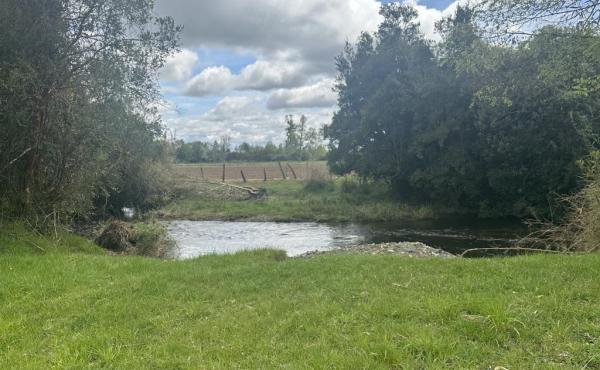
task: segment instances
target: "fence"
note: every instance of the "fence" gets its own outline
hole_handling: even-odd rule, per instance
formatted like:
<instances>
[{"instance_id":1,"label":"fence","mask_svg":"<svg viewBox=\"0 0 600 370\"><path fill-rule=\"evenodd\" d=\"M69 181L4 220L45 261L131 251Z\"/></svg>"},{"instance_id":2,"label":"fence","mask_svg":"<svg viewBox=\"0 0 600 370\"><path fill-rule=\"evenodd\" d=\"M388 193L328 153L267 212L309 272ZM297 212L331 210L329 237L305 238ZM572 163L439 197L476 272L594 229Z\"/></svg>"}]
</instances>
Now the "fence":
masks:
<instances>
[{"instance_id":1,"label":"fence","mask_svg":"<svg viewBox=\"0 0 600 370\"><path fill-rule=\"evenodd\" d=\"M234 163L228 164L193 164L177 165L176 170L178 174L183 176L206 180L228 182L249 182L283 180L304 180L310 177L315 171L328 174L328 171L325 162L272 162L267 163L248 163L238 164Z\"/></svg>"}]
</instances>

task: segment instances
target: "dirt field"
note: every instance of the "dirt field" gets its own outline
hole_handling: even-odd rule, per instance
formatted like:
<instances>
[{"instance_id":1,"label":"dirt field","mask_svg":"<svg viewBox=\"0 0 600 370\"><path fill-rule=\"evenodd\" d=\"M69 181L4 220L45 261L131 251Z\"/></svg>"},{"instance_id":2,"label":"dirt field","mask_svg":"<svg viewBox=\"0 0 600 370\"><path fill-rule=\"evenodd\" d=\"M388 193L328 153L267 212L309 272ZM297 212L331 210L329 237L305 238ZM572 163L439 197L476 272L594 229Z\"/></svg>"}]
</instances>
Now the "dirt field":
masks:
<instances>
[{"instance_id":1,"label":"dirt field","mask_svg":"<svg viewBox=\"0 0 600 370\"><path fill-rule=\"evenodd\" d=\"M281 162L282 172L278 162L270 162L260 163L256 163L230 163L225 164L225 181L238 182L243 181L242 170L248 182L264 181L266 176L267 181L289 179L295 179L304 180L311 177L318 176L330 176L325 162ZM223 171L223 164L180 164L175 166L177 175L182 177L218 181L222 181Z\"/></svg>"}]
</instances>

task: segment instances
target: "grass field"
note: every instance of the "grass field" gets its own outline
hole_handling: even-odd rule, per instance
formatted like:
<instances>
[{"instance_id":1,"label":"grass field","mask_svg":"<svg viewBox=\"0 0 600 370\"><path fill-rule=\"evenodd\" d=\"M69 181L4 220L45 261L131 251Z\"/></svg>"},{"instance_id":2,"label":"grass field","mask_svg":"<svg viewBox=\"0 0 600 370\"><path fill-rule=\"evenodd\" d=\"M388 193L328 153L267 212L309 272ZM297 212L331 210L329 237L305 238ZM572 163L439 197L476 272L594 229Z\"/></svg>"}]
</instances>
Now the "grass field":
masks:
<instances>
[{"instance_id":1,"label":"grass field","mask_svg":"<svg viewBox=\"0 0 600 370\"><path fill-rule=\"evenodd\" d=\"M173 202L158 212L161 218L170 219L211 220L237 220L241 219L252 220L289 221L390 221L406 219L423 219L435 217L433 211L427 206L415 207L406 205L394 199L388 188L380 184L372 184L367 187L359 187L352 181L350 186L344 184L344 178L319 183L322 188L307 190L304 182L291 180L263 182L259 186L267 190L268 198L260 200L243 200L214 197L209 189L203 188L201 183L196 184L199 188L187 191L184 197Z\"/></svg>"},{"instance_id":2,"label":"grass field","mask_svg":"<svg viewBox=\"0 0 600 370\"><path fill-rule=\"evenodd\" d=\"M325 161L312 161L308 162L281 162L281 169L278 162L255 162L225 163L225 181L239 182L243 181L242 170L248 182L259 182L264 181L266 175L267 181L279 180L288 179L304 180L310 177L312 173L316 171L321 174L329 174ZM175 174L180 177L218 181L222 181L223 173L223 164L207 163L205 164L179 164L174 166Z\"/></svg>"},{"instance_id":3,"label":"grass field","mask_svg":"<svg viewBox=\"0 0 600 370\"><path fill-rule=\"evenodd\" d=\"M572 257L544 256L467 260L415 259L385 256L323 256L311 259L286 259L277 251L263 251L227 256L216 256L182 262L133 257L111 257L80 238L61 234L62 242L55 242L6 224L0 231L0 369L100 368L133 369L163 368L168 369L298 369L321 368L352 369L492 369L499 365L509 369L600 369L600 255Z\"/></svg>"}]
</instances>

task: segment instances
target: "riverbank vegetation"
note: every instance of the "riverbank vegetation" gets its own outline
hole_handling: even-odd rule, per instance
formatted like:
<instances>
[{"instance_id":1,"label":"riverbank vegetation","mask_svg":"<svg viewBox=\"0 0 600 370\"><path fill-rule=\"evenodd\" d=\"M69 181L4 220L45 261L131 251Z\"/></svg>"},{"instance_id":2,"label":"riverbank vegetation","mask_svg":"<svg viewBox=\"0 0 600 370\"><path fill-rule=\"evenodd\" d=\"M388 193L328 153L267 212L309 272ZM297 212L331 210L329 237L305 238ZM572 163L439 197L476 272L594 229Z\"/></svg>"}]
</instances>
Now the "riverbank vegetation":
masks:
<instances>
[{"instance_id":1,"label":"riverbank vegetation","mask_svg":"<svg viewBox=\"0 0 600 370\"><path fill-rule=\"evenodd\" d=\"M596 252L600 250L600 202L600 152L593 152L590 157L580 163L585 172L585 184L582 190L575 194L563 197L558 200L556 208L561 210L559 218L551 221L533 221L532 223L536 231L519 242L523 245L546 249L557 249L565 251L581 251Z\"/></svg>"},{"instance_id":2,"label":"riverbank vegetation","mask_svg":"<svg viewBox=\"0 0 600 370\"><path fill-rule=\"evenodd\" d=\"M320 367L324 364L345 368L507 368L594 368L600 366L600 287L599 256L544 256L467 260L414 259L394 256L320 256L309 259L287 259L276 251L260 251L227 256L210 256L183 262L131 257L113 258L82 238L62 235L59 243L18 229L0 232L0 368L70 368L93 367L135 368L163 367L194 368Z\"/></svg>"},{"instance_id":3,"label":"riverbank vegetation","mask_svg":"<svg viewBox=\"0 0 600 370\"><path fill-rule=\"evenodd\" d=\"M159 218L169 219L210 220L236 220L341 222L346 221L394 221L410 219L423 219L436 217L435 212L429 207L421 205L415 206L405 204L395 198L386 184L380 183L360 183L356 178L348 177L334 180L323 178L300 181L293 180L261 182L252 184L266 190L266 197L262 199L249 198L243 193L237 196L225 191L223 185L198 181L188 185L183 189L180 198L172 202L155 213Z\"/></svg>"}]
</instances>

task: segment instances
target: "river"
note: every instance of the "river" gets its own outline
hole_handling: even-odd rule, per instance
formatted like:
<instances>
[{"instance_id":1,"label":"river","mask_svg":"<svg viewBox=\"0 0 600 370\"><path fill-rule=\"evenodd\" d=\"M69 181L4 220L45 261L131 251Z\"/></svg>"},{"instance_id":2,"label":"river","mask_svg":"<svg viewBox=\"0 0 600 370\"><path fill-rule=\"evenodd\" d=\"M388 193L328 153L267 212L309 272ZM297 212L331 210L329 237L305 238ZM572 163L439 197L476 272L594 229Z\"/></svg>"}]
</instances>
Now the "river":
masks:
<instances>
[{"instance_id":1,"label":"river","mask_svg":"<svg viewBox=\"0 0 600 370\"><path fill-rule=\"evenodd\" d=\"M167 224L170 236L176 241L177 246L172 252L171 258L186 259L211 254L226 254L246 250L269 248L285 250L289 256L298 256L311 251L326 251L349 246L370 243L416 241L457 254L472 248L505 247L513 245L515 240L526 233L526 228L516 220L483 220L454 218L446 220L401 222L402 223L328 224L309 222L282 223L268 222L202 221L172 221Z\"/></svg>"}]
</instances>

